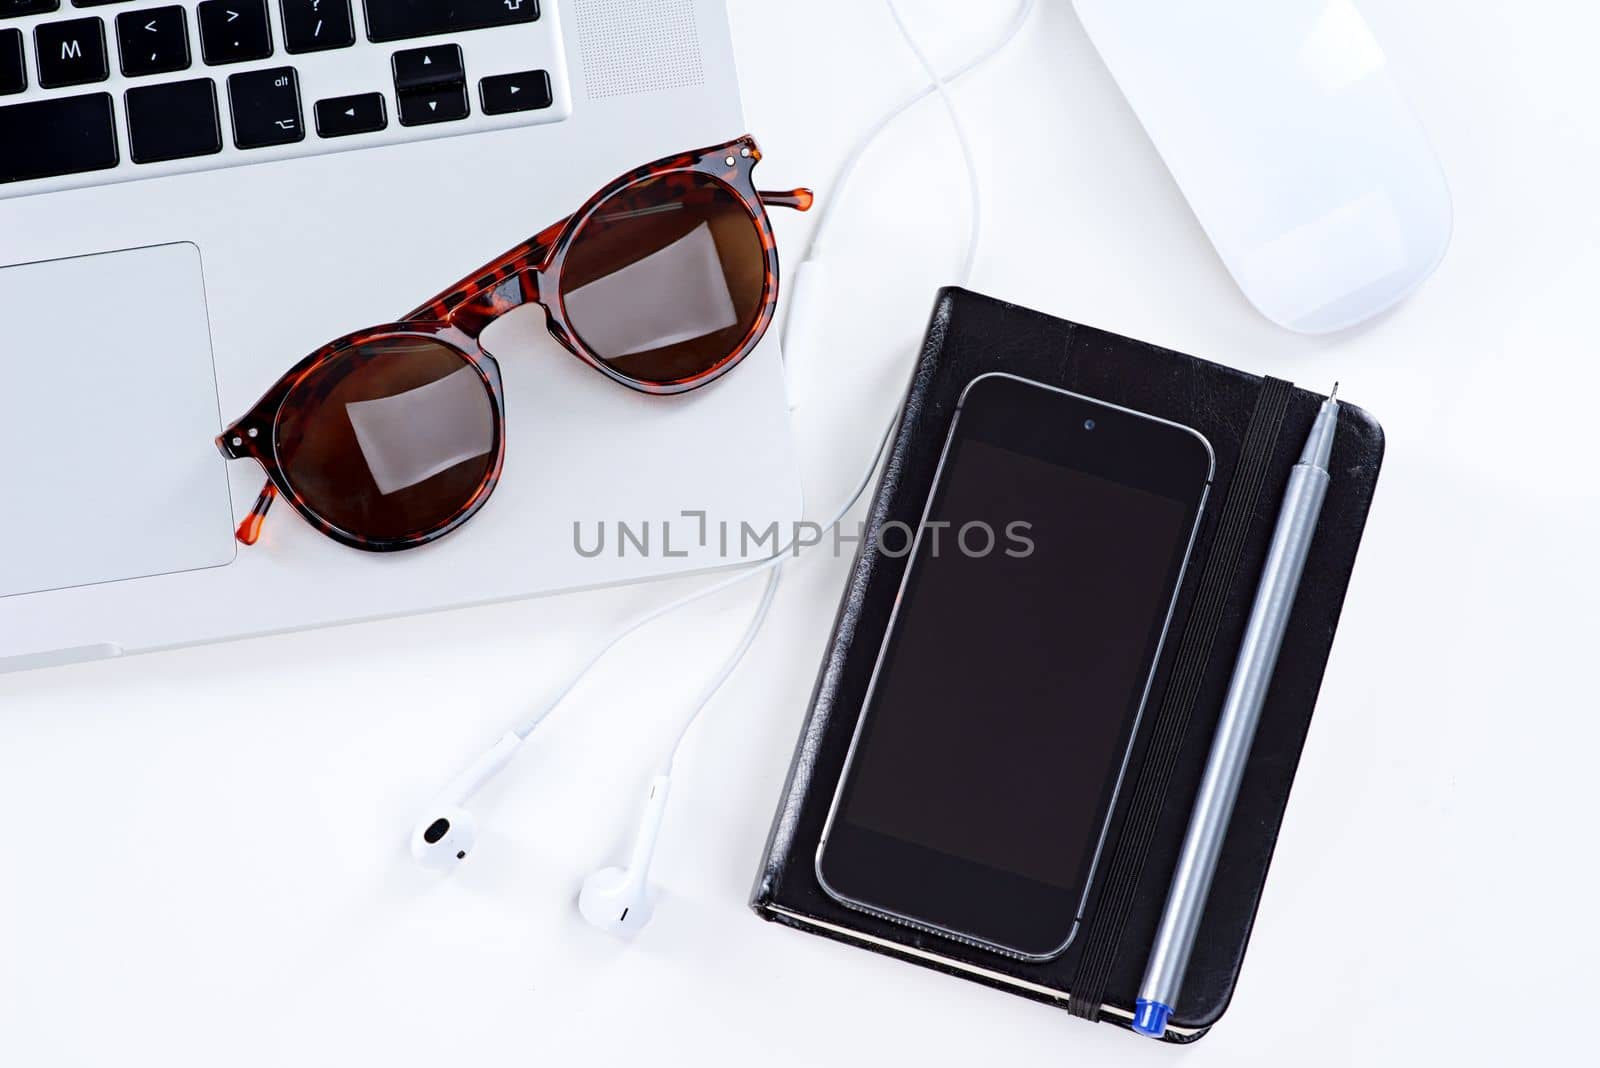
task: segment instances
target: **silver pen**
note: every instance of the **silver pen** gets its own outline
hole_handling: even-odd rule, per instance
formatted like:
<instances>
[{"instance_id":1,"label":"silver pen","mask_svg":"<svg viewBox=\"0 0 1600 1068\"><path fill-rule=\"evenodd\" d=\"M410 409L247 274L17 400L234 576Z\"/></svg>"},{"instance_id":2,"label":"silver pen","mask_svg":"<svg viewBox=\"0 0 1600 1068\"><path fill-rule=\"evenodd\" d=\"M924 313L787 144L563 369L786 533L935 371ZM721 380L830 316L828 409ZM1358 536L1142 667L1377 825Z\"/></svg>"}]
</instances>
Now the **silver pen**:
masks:
<instances>
[{"instance_id":1,"label":"silver pen","mask_svg":"<svg viewBox=\"0 0 1600 1068\"><path fill-rule=\"evenodd\" d=\"M1338 423L1337 383L1318 413L1299 460L1292 471L1197 797L1137 998L1134 1030L1154 1038L1162 1038L1178 997L1263 706L1330 481L1329 461Z\"/></svg>"}]
</instances>

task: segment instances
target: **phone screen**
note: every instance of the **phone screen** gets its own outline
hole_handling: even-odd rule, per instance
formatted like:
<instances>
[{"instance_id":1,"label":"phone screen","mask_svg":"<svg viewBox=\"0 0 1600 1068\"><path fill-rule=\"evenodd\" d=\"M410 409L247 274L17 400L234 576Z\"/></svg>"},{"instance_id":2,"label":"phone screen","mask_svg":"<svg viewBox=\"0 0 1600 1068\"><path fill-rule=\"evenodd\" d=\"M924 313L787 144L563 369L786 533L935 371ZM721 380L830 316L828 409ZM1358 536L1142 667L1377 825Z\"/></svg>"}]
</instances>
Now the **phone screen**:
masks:
<instances>
[{"instance_id":1,"label":"phone screen","mask_svg":"<svg viewBox=\"0 0 1600 1068\"><path fill-rule=\"evenodd\" d=\"M1070 937L1184 562L1209 472L1209 452L1192 432L1031 385L1050 410L1052 435L1022 433L987 412L988 391L973 391L952 435L911 557L818 870L829 888L870 907L1033 956L1047 953ZM939 903L939 884L948 896L988 898L995 909L1047 910L1054 914L977 930L958 918L979 908ZM1117 456L1132 447L1156 456L1172 448L1187 479L1145 479Z\"/></svg>"}]
</instances>

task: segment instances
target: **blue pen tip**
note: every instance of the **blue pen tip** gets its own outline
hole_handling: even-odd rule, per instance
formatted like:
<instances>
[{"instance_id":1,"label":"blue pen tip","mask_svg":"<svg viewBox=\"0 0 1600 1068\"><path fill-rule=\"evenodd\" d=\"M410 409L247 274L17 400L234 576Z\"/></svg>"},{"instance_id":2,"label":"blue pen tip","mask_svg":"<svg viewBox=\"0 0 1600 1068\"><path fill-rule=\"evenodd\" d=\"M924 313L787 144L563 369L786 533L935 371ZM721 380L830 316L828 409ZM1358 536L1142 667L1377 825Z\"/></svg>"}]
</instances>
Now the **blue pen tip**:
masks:
<instances>
[{"instance_id":1,"label":"blue pen tip","mask_svg":"<svg viewBox=\"0 0 1600 1068\"><path fill-rule=\"evenodd\" d=\"M1145 999L1138 999L1136 1003L1136 1011L1132 1026L1134 1031L1149 1037L1159 1039L1163 1037L1172 1011L1171 1007L1161 1003Z\"/></svg>"}]
</instances>

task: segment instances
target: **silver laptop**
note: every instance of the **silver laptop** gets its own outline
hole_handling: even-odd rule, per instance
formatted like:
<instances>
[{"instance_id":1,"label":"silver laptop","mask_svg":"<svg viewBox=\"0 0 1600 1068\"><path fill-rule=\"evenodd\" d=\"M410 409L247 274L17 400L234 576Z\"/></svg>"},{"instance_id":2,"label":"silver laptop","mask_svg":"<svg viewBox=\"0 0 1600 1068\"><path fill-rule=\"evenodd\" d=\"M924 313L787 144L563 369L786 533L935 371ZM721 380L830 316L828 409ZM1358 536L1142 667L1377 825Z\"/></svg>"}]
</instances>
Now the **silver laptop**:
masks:
<instances>
[{"instance_id":1,"label":"silver laptop","mask_svg":"<svg viewBox=\"0 0 1600 1068\"><path fill-rule=\"evenodd\" d=\"M796 520L801 505L775 332L733 373L705 389L673 399L636 394L591 371L550 338L533 304L498 320L483 337L504 371L508 400L506 473L488 506L461 530L428 547L386 556L347 549L318 534L288 508L274 509L256 546L241 546L233 534L264 482L255 464L222 461L212 439L299 358L336 336L393 318L576 208L611 178L657 158L746 133L722 0L0 0L0 671L634 580L729 563L721 531ZM801 185L802 166L770 156L757 174L769 185Z\"/></svg>"}]
</instances>

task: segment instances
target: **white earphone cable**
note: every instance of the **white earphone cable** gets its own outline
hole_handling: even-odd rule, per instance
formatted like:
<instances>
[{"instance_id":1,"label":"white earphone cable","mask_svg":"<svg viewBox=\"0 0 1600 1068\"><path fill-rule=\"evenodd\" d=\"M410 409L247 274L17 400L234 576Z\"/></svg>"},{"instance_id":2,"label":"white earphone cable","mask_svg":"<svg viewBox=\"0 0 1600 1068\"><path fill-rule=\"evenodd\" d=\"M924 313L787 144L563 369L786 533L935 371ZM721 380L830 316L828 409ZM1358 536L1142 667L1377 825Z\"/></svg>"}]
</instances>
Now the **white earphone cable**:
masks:
<instances>
[{"instance_id":1,"label":"white earphone cable","mask_svg":"<svg viewBox=\"0 0 1600 1068\"><path fill-rule=\"evenodd\" d=\"M965 124L948 89L947 80L930 61L908 28L894 0L884 0L889 12L904 41L930 79L944 106L957 139L967 174L970 211L969 241L961 276L963 286L970 283L976 260L983 224L981 189L974 150ZM1033 0L1025 0L1022 13L1024 20Z\"/></svg>"},{"instance_id":2,"label":"white earphone cable","mask_svg":"<svg viewBox=\"0 0 1600 1068\"><path fill-rule=\"evenodd\" d=\"M1038 0L1023 0L1007 30L987 48L942 78L933 70L933 82L915 91L893 109L886 113L853 144L833 182L828 196L819 203L817 219L810 242L799 258L803 262L818 258L837 206L843 199L863 159L882 132L918 103L935 93L947 93L952 84L986 65L1003 51L1017 38L1032 14ZM890 12L899 30L910 44L927 72L928 64L906 30L897 10L890 4ZM787 349L791 319L786 318L782 334L784 344ZM969 267L974 258L972 248L976 243L975 235L967 257ZM975 173L969 165L969 176Z\"/></svg>"},{"instance_id":3,"label":"white earphone cable","mask_svg":"<svg viewBox=\"0 0 1600 1068\"><path fill-rule=\"evenodd\" d=\"M783 566L775 566L770 568L760 601L737 647L725 662L719 673L704 689L693 706L694 710L684 721L669 751L663 774L671 775L679 752L692 727L741 663L764 625L775 597L783 572Z\"/></svg>"},{"instance_id":4,"label":"white earphone cable","mask_svg":"<svg viewBox=\"0 0 1600 1068\"><path fill-rule=\"evenodd\" d=\"M983 224L981 185L971 138L949 92L949 82L981 66L1002 51L1021 31L1037 0L1024 0L1006 33L996 44L946 78L929 60L904 22L894 0L884 0L899 33L933 83L880 121L847 159L828 205L814 232L809 257L816 257L832 208L868 146L893 121L931 93L937 92L944 104L956 136L966 170L970 200L970 221L969 239L961 276L962 285L970 283L981 239ZM701 695L680 730L666 760L664 774L670 774L678 754L691 729L741 663L765 623L775 597L786 555L781 553L773 561L759 566L772 568L766 587L740 643ZM830 533L862 497L887 448L898 419L894 419L887 428L862 481L822 533Z\"/></svg>"},{"instance_id":5,"label":"white earphone cable","mask_svg":"<svg viewBox=\"0 0 1600 1068\"><path fill-rule=\"evenodd\" d=\"M971 197L972 223L962 280L970 280L982 231L981 192L972 145L949 93L949 84L991 61L1017 37L1036 5L1036 0L1024 0L1006 33L987 49L948 75L939 74L908 30L892 0L885 0L898 30L933 83L912 95L874 125L856 145L846 159L814 230L807 257L812 259L819 253L836 204L850 182L865 151L890 124L926 97L937 92L943 99L954 127L966 166ZM612 635L572 676L559 692L514 729L519 738L527 739L550 713L566 699L610 651L635 632L662 617L767 571L769 580L740 643L701 694L679 732L664 766L670 768L694 723L737 668L760 632L775 598L782 566L799 553L793 540L774 555L735 574L648 611ZM865 494L892 438L898 415L885 429L876 450L856 487L832 518L821 528L820 535L830 534Z\"/></svg>"},{"instance_id":6,"label":"white earphone cable","mask_svg":"<svg viewBox=\"0 0 1600 1068\"><path fill-rule=\"evenodd\" d=\"M561 690L514 730L519 738L527 738L549 714L569 696L597 664L614 648L638 630L666 615L765 572L779 569L795 552L796 541L791 541L772 556L755 564L747 565L735 574L646 612L615 633L572 675ZM887 448L894 428L892 423L885 431L873 456L856 487L839 511L820 530L823 535L831 532L863 496ZM738 663L735 659L719 678L717 689ZM705 695L707 700L716 692L714 688ZM770 601L764 598L763 603L770 607Z\"/></svg>"}]
</instances>

